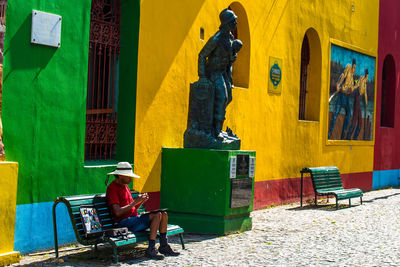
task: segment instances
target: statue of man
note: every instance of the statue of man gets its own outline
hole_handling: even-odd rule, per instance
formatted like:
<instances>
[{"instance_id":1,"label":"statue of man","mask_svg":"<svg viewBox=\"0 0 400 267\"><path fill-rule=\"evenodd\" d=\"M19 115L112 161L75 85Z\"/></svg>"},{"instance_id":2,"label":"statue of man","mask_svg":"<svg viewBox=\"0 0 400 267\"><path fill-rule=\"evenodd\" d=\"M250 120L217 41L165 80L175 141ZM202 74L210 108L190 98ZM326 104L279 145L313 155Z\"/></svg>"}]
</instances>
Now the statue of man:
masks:
<instances>
[{"instance_id":1,"label":"statue of man","mask_svg":"<svg viewBox=\"0 0 400 267\"><path fill-rule=\"evenodd\" d=\"M232 98L232 90L233 86L232 81L232 65L236 58L236 54L240 49L242 44L239 40L235 40L232 31L236 30L237 20L236 22L237 17L234 12L228 9L224 9L219 16L221 23L219 29L207 42L199 54L198 67L199 82L206 82L207 78L215 86L213 122L214 136L219 139L223 139L222 127L225 119L226 108Z\"/></svg>"}]
</instances>

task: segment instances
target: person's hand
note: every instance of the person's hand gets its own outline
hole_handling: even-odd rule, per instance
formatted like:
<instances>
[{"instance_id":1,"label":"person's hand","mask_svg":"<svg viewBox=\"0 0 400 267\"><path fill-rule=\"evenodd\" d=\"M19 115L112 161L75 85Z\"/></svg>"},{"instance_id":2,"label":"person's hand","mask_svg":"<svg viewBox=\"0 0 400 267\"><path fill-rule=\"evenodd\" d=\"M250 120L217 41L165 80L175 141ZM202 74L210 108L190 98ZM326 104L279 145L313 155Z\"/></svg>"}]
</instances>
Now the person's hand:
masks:
<instances>
[{"instance_id":1,"label":"person's hand","mask_svg":"<svg viewBox=\"0 0 400 267\"><path fill-rule=\"evenodd\" d=\"M134 200L134 202L133 200L134 205L138 205L138 204L143 202L144 197L143 194L139 194Z\"/></svg>"},{"instance_id":2,"label":"person's hand","mask_svg":"<svg viewBox=\"0 0 400 267\"><path fill-rule=\"evenodd\" d=\"M142 204L142 203L146 202L149 198L148 194L146 193L142 193L144 194L140 194L135 198L135 202L138 203Z\"/></svg>"},{"instance_id":3,"label":"person's hand","mask_svg":"<svg viewBox=\"0 0 400 267\"><path fill-rule=\"evenodd\" d=\"M143 203L144 202L146 202L149 198L148 194L147 193L143 193L142 196Z\"/></svg>"}]
</instances>

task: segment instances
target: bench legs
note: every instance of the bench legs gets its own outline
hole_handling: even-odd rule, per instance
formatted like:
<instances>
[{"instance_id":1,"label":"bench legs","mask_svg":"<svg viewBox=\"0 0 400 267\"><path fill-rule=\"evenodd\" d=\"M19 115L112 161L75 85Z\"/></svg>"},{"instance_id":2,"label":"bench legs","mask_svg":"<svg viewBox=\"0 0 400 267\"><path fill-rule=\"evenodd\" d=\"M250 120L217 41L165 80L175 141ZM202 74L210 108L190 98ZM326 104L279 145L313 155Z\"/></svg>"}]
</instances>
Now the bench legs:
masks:
<instances>
[{"instance_id":1,"label":"bench legs","mask_svg":"<svg viewBox=\"0 0 400 267\"><path fill-rule=\"evenodd\" d=\"M184 251L185 247L182 233L179 234L179 235L181 243L182 248Z\"/></svg>"},{"instance_id":2,"label":"bench legs","mask_svg":"<svg viewBox=\"0 0 400 267\"><path fill-rule=\"evenodd\" d=\"M336 203L336 208L338 211L339 207L338 200L336 196L335 195ZM318 206L317 203L317 196L315 196L315 205ZM360 203L362 206L362 196L360 196ZM349 207L351 207L351 200L349 197ZM329 200L329 197L328 198Z\"/></svg>"},{"instance_id":3,"label":"bench legs","mask_svg":"<svg viewBox=\"0 0 400 267\"><path fill-rule=\"evenodd\" d=\"M54 238L55 246L55 255L57 259L59 257L58 244L57 230L56 219L56 207L59 202L55 202L53 205L52 211L53 219Z\"/></svg>"},{"instance_id":4,"label":"bench legs","mask_svg":"<svg viewBox=\"0 0 400 267\"><path fill-rule=\"evenodd\" d=\"M113 247L114 261L115 264L118 264L118 252L116 244L112 242L109 242L112 246Z\"/></svg>"}]
</instances>

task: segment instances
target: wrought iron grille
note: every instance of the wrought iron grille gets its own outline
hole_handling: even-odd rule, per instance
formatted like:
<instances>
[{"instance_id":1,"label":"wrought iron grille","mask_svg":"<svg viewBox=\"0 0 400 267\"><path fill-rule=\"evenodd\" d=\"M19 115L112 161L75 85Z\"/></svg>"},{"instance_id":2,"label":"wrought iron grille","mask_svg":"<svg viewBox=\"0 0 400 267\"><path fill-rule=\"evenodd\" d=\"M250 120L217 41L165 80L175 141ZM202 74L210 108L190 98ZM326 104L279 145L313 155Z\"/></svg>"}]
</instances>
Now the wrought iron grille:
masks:
<instances>
[{"instance_id":1,"label":"wrought iron grille","mask_svg":"<svg viewBox=\"0 0 400 267\"><path fill-rule=\"evenodd\" d=\"M0 0L0 23L3 25L5 25L6 16L6 12L7 0Z\"/></svg>"},{"instance_id":2,"label":"wrought iron grille","mask_svg":"<svg viewBox=\"0 0 400 267\"><path fill-rule=\"evenodd\" d=\"M105 160L114 158L116 150L117 120L118 72L120 46L120 1L116 0L92 0L90 33L89 46L89 60L86 121L85 152L85 160Z\"/></svg>"},{"instance_id":3,"label":"wrought iron grille","mask_svg":"<svg viewBox=\"0 0 400 267\"><path fill-rule=\"evenodd\" d=\"M308 39L306 34L303 40L301 54L301 64L300 85L300 89L299 110L299 120L305 120L306 105L307 83L308 69L310 58L309 44Z\"/></svg>"}]
</instances>

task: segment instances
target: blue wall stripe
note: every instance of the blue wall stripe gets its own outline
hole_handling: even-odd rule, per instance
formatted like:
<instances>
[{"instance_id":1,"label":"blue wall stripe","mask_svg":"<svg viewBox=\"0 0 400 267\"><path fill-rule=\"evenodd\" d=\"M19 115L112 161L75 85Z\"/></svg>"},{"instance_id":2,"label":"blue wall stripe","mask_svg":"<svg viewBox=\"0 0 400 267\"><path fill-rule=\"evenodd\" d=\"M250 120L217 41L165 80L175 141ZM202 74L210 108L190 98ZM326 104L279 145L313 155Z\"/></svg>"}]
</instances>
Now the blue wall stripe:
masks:
<instances>
[{"instance_id":1,"label":"blue wall stripe","mask_svg":"<svg viewBox=\"0 0 400 267\"><path fill-rule=\"evenodd\" d=\"M35 252L50 249L54 249L54 237L52 213L52 207L54 202L45 202L43 203L39 203L19 205L16 206L15 236L14 241L14 249L23 254ZM57 205L56 212L58 240L59 246L76 242L76 240L66 206L62 203Z\"/></svg>"},{"instance_id":2,"label":"blue wall stripe","mask_svg":"<svg viewBox=\"0 0 400 267\"><path fill-rule=\"evenodd\" d=\"M373 190L379 189L387 187L398 187L400 184L400 169L396 169L394 170L387 170L373 171Z\"/></svg>"}]
</instances>

